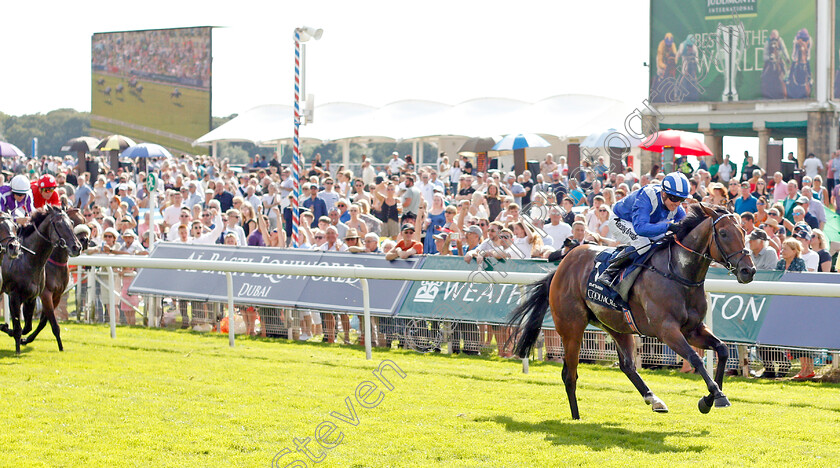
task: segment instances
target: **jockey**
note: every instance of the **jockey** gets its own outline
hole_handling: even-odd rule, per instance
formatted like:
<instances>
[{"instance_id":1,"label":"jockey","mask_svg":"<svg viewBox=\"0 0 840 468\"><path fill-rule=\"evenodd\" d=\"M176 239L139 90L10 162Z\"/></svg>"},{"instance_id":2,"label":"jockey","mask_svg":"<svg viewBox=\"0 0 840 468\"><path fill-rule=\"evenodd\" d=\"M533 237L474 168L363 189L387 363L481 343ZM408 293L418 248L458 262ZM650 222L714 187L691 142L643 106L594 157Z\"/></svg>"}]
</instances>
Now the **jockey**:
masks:
<instances>
[{"instance_id":1,"label":"jockey","mask_svg":"<svg viewBox=\"0 0 840 468\"><path fill-rule=\"evenodd\" d=\"M653 240L657 240L663 237L672 223L680 222L686 215L681 204L689 194L689 180L680 172L672 172L665 177L661 184L650 184L633 192L615 204L609 223L610 236L627 247L611 261L609 267L597 278L598 282L611 287L620 269L632 262L648 250Z\"/></svg>"},{"instance_id":2,"label":"jockey","mask_svg":"<svg viewBox=\"0 0 840 468\"><path fill-rule=\"evenodd\" d=\"M60 206L60 199L56 190L58 184L53 175L45 174L38 179L38 180L31 183L31 188L33 196L33 205L35 209L42 208L46 203L54 206Z\"/></svg>"},{"instance_id":3,"label":"jockey","mask_svg":"<svg viewBox=\"0 0 840 468\"><path fill-rule=\"evenodd\" d=\"M12 213L19 209L27 215L33 210L33 201L30 186L30 181L25 175L19 174L12 178L11 182L7 185L0 187L0 211L7 213Z\"/></svg>"}]
</instances>

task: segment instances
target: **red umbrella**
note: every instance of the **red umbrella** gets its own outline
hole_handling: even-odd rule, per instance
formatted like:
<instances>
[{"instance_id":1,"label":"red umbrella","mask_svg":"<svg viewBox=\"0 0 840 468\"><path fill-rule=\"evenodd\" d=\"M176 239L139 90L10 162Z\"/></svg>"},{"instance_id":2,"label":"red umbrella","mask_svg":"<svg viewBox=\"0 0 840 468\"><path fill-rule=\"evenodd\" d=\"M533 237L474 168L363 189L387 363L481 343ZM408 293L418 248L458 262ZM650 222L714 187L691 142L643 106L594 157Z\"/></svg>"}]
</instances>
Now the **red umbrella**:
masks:
<instances>
[{"instance_id":1,"label":"red umbrella","mask_svg":"<svg viewBox=\"0 0 840 468\"><path fill-rule=\"evenodd\" d=\"M706 144L699 139L693 134L682 131L670 129L654 133L644 139L639 147L646 150L661 153L668 147L674 148L674 154L686 155L703 156L712 155L711 151Z\"/></svg>"}]
</instances>

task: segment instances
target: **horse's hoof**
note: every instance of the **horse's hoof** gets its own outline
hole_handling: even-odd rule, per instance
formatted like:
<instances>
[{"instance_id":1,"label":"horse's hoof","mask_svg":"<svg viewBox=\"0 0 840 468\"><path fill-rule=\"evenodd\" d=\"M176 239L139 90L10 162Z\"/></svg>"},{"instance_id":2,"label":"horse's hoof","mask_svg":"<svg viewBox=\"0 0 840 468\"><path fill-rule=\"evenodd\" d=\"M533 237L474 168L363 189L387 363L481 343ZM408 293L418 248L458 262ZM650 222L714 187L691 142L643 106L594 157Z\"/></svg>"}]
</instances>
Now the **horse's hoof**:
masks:
<instances>
[{"instance_id":1,"label":"horse's hoof","mask_svg":"<svg viewBox=\"0 0 840 468\"><path fill-rule=\"evenodd\" d=\"M654 412L662 413L666 413L669 411L668 408L663 401L653 394L644 398L645 404L651 405Z\"/></svg>"},{"instance_id":2,"label":"horse's hoof","mask_svg":"<svg viewBox=\"0 0 840 468\"><path fill-rule=\"evenodd\" d=\"M7 324L3 323L5 324L0 324L0 331L8 333L9 329Z\"/></svg>"},{"instance_id":3,"label":"horse's hoof","mask_svg":"<svg viewBox=\"0 0 840 468\"><path fill-rule=\"evenodd\" d=\"M721 394L719 396L715 398L714 402L714 406L719 408L723 408L730 407L731 405L730 401L728 399L725 395Z\"/></svg>"},{"instance_id":4,"label":"horse's hoof","mask_svg":"<svg viewBox=\"0 0 840 468\"><path fill-rule=\"evenodd\" d=\"M21 346L22 345L26 345L27 343L27 339L24 337L22 337L20 341Z\"/></svg>"},{"instance_id":5,"label":"horse's hoof","mask_svg":"<svg viewBox=\"0 0 840 468\"><path fill-rule=\"evenodd\" d=\"M705 414L709 413L712 407L713 401L712 397L707 396L702 398L698 402L698 408L701 413Z\"/></svg>"}]
</instances>

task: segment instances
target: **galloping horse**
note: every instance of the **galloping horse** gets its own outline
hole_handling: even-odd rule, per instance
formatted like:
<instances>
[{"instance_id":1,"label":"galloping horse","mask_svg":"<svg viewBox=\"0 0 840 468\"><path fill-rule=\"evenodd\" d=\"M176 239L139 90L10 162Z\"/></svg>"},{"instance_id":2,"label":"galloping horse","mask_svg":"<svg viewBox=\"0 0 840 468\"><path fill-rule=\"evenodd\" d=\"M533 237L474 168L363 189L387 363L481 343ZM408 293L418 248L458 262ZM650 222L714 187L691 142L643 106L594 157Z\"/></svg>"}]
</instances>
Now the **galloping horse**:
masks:
<instances>
[{"instance_id":1,"label":"galloping horse","mask_svg":"<svg viewBox=\"0 0 840 468\"><path fill-rule=\"evenodd\" d=\"M40 295L42 306L41 316L39 324L31 334L21 339L21 344L25 345L32 343L48 322L57 342L59 351L63 351L63 346L60 336L60 330L55 314L55 309L58 305L69 283L70 275L68 264L69 253L66 248L53 249L44 267L45 279L45 286ZM82 245L82 249L86 249L88 244L90 231L84 226L85 220L78 208L71 208L66 211L68 218L74 223L74 233Z\"/></svg>"},{"instance_id":2,"label":"galloping horse","mask_svg":"<svg viewBox=\"0 0 840 468\"><path fill-rule=\"evenodd\" d=\"M11 331L5 323L0 327L0 331L4 331L15 339L16 353L20 355L21 335L31 331L31 322L36 300L45 286L44 266L55 248L68 250L71 256L79 256L82 247L73 232L73 225L63 209L48 205L32 212L30 224L22 228L19 235L23 249L27 254L14 259L6 257L2 258L2 292L7 293L9 297L13 328ZM21 305L26 323L25 329L21 329L20 321Z\"/></svg>"},{"instance_id":3,"label":"galloping horse","mask_svg":"<svg viewBox=\"0 0 840 468\"><path fill-rule=\"evenodd\" d=\"M711 261L717 261L734 273L740 283L750 283L756 271L745 245L745 232L736 221L735 215L720 207L701 204L691 205L685 219L672 227L673 234L643 268L630 292L628 302L639 333L656 337L689 362L703 378L710 393L698 401L700 412L709 413L711 406L726 407L731 404L721 390L728 353L727 347L702 323L708 309L703 283ZM511 339L517 339L515 351L519 356L527 356L538 338L545 313L550 305L556 330L562 338L565 351L562 375L573 419L580 419L576 397L577 368L584 331L588 323L599 326L612 336L618 348L620 367L655 412L668 412L667 406L648 388L635 369L633 330L620 312L597 305L586 299L587 280L594 266L594 259L603 248L585 245L572 250L551 274L530 286L526 300L512 312L508 325L521 328ZM718 361L714 381L703 366L703 362L690 345L716 351Z\"/></svg>"}]
</instances>

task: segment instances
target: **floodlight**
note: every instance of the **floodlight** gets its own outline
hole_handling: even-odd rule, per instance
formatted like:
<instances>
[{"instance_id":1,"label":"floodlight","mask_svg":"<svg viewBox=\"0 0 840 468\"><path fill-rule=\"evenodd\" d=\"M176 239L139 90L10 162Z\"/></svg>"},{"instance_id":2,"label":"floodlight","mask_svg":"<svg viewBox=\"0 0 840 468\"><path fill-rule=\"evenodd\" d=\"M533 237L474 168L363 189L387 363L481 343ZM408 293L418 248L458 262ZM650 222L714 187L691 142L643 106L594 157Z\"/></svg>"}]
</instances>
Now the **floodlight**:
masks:
<instances>
[{"instance_id":1,"label":"floodlight","mask_svg":"<svg viewBox=\"0 0 840 468\"><path fill-rule=\"evenodd\" d=\"M312 38L318 40L322 37L323 33L323 29L318 29L310 27L301 27L296 29L300 36L300 41L305 42Z\"/></svg>"}]
</instances>

